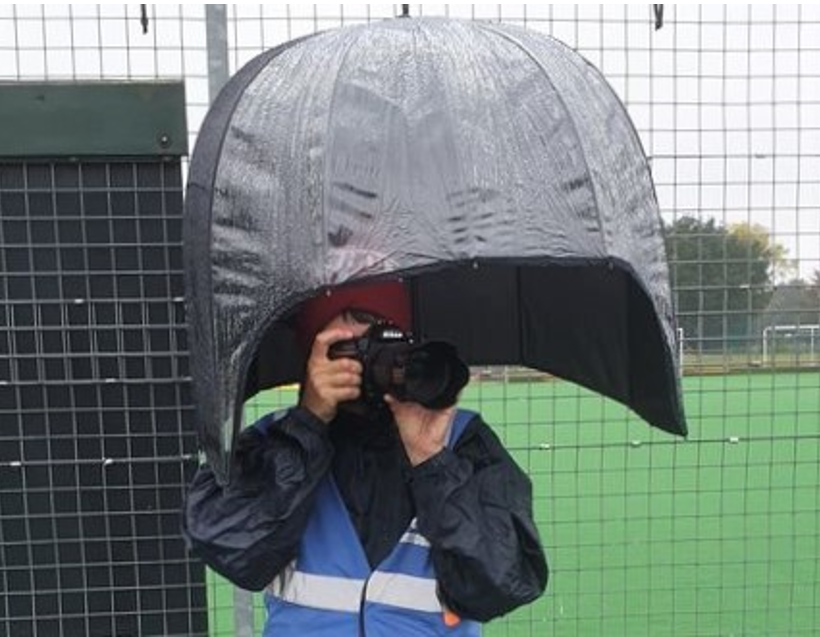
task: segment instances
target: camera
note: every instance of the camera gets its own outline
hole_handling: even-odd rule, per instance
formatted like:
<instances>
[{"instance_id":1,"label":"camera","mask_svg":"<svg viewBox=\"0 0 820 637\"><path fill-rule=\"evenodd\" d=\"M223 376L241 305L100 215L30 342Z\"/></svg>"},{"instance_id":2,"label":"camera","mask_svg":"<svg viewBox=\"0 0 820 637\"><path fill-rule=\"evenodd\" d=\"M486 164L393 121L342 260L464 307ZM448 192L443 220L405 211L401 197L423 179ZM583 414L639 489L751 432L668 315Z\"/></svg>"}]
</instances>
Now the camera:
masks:
<instances>
[{"instance_id":1,"label":"camera","mask_svg":"<svg viewBox=\"0 0 820 637\"><path fill-rule=\"evenodd\" d=\"M366 403L375 404L382 400L383 395L388 394L403 402L416 402L429 409L443 409L454 405L461 390L469 380L468 366L459 357L456 349L452 344L442 341L416 343L412 337L393 324L381 322L373 325L361 337L337 342L328 349L328 358L335 359L346 357L358 360L362 365L362 395Z\"/></svg>"}]
</instances>

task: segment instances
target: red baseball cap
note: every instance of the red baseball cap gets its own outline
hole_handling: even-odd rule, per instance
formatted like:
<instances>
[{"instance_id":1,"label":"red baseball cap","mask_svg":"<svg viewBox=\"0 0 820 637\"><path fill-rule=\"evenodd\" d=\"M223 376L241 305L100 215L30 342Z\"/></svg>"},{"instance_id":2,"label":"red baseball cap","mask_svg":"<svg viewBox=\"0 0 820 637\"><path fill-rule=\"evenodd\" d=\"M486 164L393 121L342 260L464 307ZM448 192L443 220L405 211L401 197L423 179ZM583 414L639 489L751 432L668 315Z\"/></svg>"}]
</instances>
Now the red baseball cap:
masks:
<instances>
[{"instance_id":1,"label":"red baseball cap","mask_svg":"<svg viewBox=\"0 0 820 637\"><path fill-rule=\"evenodd\" d=\"M294 324L299 342L305 349L309 349L315 337L332 319L346 310L353 309L364 311L378 316L396 325L405 331L410 331L412 326L412 312L409 291L406 285L400 280L387 280L361 284L357 284L331 289L304 302L296 313Z\"/></svg>"}]
</instances>

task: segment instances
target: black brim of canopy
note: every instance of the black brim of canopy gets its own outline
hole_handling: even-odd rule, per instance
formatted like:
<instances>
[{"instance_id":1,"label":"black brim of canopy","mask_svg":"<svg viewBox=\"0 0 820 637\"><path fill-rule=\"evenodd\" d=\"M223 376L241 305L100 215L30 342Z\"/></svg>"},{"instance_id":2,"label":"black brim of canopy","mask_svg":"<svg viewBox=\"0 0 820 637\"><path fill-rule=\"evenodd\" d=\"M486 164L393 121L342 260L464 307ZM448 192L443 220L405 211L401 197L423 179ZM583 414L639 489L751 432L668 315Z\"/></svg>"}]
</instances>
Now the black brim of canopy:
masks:
<instances>
[{"instance_id":1,"label":"black brim of canopy","mask_svg":"<svg viewBox=\"0 0 820 637\"><path fill-rule=\"evenodd\" d=\"M687 431L679 393L675 357L667 348L663 333L646 291L642 289L628 264L614 261L588 262L501 259L491 261L456 263L416 273L405 273L403 279L409 286L413 300L414 332L420 340L445 340L454 344L466 362L473 366L496 365L519 365L549 373L589 388L628 406L651 425L673 434L686 435ZM304 362L301 352L296 348L289 320L274 323L265 333L249 369L245 391L246 399L267 388L300 381Z\"/></svg>"},{"instance_id":2,"label":"black brim of canopy","mask_svg":"<svg viewBox=\"0 0 820 637\"><path fill-rule=\"evenodd\" d=\"M452 341L470 365L521 364L571 380L624 403L651 424L674 434L686 434L677 367L676 335L659 213L645 156L628 114L600 73L567 47L548 37L507 26L439 19L402 19L336 30L291 43L257 57L232 78L204 122L192 160L186 202L186 267L191 356L201 445L218 476L228 480L233 441L242 424L242 400L259 389L299 379L303 362L288 321L303 300L354 281L403 278L412 290L415 335Z\"/></svg>"}]
</instances>

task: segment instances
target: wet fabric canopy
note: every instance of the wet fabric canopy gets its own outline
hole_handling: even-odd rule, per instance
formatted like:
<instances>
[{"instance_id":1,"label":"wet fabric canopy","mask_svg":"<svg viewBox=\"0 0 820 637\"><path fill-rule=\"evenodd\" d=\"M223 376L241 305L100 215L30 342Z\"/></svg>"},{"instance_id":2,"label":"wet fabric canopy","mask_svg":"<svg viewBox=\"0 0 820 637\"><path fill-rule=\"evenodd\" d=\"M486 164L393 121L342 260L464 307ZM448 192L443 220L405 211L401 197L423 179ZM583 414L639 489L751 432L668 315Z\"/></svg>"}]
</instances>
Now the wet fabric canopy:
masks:
<instances>
[{"instance_id":1,"label":"wet fabric canopy","mask_svg":"<svg viewBox=\"0 0 820 637\"><path fill-rule=\"evenodd\" d=\"M658 207L645 156L628 114L601 74L571 49L549 37L506 25L428 18L394 20L331 31L292 42L258 56L235 75L216 100L203 125L190 166L185 231L191 357L201 444L217 474L227 480L232 442L241 424L243 398L262 388L299 379L303 362L286 319L304 299L339 285L369 279L401 277L412 287L414 330L419 337L451 340L469 364L517 364L548 371L623 402L654 426L679 435L686 431L677 372L676 335Z\"/></svg>"}]
</instances>

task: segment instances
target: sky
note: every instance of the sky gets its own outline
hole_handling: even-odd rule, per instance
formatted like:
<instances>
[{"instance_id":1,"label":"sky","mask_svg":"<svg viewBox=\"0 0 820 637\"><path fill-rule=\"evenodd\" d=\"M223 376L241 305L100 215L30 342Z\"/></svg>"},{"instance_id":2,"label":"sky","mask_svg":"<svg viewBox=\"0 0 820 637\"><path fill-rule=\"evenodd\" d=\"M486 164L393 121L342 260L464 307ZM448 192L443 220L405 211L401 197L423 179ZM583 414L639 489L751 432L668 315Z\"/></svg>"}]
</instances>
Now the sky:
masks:
<instances>
[{"instance_id":1,"label":"sky","mask_svg":"<svg viewBox=\"0 0 820 637\"><path fill-rule=\"evenodd\" d=\"M801 277L807 278L820 267L820 5L664 5L663 25L657 30L652 5L411 5L411 15L441 15L512 22L553 35L578 51L602 71L626 105L650 159L662 214L667 223L685 215L717 219L721 224L750 223L765 227L775 241L785 246ZM148 5L148 33L143 32L139 5L4 5L0 6L0 81L185 78L191 147L209 102L205 5ZM227 5L229 58L232 72L261 51L298 36L363 21L392 17L400 5Z\"/></svg>"}]
</instances>

